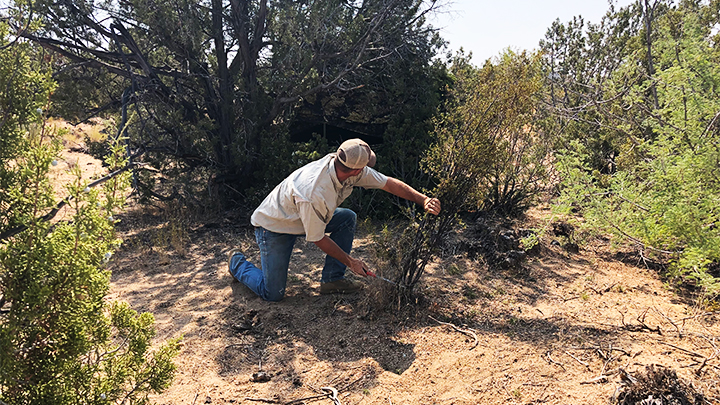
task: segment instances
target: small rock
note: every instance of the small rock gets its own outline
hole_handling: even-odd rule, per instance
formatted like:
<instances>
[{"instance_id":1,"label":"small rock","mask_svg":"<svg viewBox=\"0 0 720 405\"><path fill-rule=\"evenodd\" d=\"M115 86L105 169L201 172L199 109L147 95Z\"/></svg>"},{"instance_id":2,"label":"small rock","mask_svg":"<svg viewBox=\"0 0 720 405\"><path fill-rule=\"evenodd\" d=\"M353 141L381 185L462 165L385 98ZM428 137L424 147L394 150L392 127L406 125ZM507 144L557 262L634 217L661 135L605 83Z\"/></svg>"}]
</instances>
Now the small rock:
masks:
<instances>
[{"instance_id":1,"label":"small rock","mask_svg":"<svg viewBox=\"0 0 720 405\"><path fill-rule=\"evenodd\" d=\"M253 328L252 324L248 323L243 321L244 322L242 322L232 325L233 329L237 330L238 331L245 331L250 330Z\"/></svg>"},{"instance_id":2,"label":"small rock","mask_svg":"<svg viewBox=\"0 0 720 405\"><path fill-rule=\"evenodd\" d=\"M267 373L262 371L254 373L253 373L250 379L250 381L255 382L266 382L271 380L271 376Z\"/></svg>"}]
</instances>

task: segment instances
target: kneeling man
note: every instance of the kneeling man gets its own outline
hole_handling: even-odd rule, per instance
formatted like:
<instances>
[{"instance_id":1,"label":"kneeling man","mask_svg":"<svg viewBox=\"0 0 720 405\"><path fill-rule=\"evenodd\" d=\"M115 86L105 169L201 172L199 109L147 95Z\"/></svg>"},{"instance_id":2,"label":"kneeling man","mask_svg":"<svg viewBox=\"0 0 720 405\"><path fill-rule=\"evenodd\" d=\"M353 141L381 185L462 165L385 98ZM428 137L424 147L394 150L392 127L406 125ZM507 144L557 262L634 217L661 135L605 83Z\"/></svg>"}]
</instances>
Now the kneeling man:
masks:
<instances>
[{"instance_id":1,"label":"kneeling man","mask_svg":"<svg viewBox=\"0 0 720 405\"><path fill-rule=\"evenodd\" d=\"M356 214L351 210L337 207L352 193L353 187L378 188L423 206L427 212L438 216L441 208L440 201L423 194L401 181L378 172L372 168L376 161L376 156L367 143L357 138L343 142L337 151L297 169L274 189L254 212L251 218L261 256L261 269L255 266L236 248L229 253L229 269L234 278L243 283L263 299L270 301L279 301L284 297L290 258L296 239L301 236L314 243L327 254L320 282L320 294L355 292L361 288L361 284L345 278L346 267L359 276L368 276L368 266L361 260L350 256L356 225Z\"/></svg>"}]
</instances>

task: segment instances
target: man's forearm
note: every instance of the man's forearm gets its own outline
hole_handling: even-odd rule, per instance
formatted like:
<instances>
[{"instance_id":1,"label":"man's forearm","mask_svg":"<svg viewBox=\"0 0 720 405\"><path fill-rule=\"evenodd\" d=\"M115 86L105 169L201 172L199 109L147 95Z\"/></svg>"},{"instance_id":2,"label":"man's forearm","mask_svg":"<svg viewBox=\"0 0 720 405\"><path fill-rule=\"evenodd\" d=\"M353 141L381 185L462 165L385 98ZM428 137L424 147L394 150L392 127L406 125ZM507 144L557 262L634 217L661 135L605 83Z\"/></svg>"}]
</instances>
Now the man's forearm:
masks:
<instances>
[{"instance_id":1,"label":"man's forearm","mask_svg":"<svg viewBox=\"0 0 720 405\"><path fill-rule=\"evenodd\" d=\"M385 191L404 199L414 202L422 206L428 198L427 196L419 192L410 186L403 182L392 177L388 177L386 184L382 189Z\"/></svg>"},{"instance_id":2,"label":"man's forearm","mask_svg":"<svg viewBox=\"0 0 720 405\"><path fill-rule=\"evenodd\" d=\"M351 266L350 260L350 256L345 252L331 239L326 235L320 241L314 242L323 252L332 257L336 259L347 266Z\"/></svg>"},{"instance_id":3,"label":"man's forearm","mask_svg":"<svg viewBox=\"0 0 720 405\"><path fill-rule=\"evenodd\" d=\"M354 273L361 276L367 276L369 275L367 267L363 261L352 257L341 249L334 241L327 236L325 236L320 241L314 242L320 249L331 257L335 258L345 265Z\"/></svg>"},{"instance_id":4,"label":"man's forearm","mask_svg":"<svg viewBox=\"0 0 720 405\"><path fill-rule=\"evenodd\" d=\"M441 202L436 198L431 198L422 193L419 192L410 186L403 182L394 178L389 177L385 185L382 189L399 197L416 203L417 204L422 206L425 211L437 216L441 210Z\"/></svg>"}]
</instances>

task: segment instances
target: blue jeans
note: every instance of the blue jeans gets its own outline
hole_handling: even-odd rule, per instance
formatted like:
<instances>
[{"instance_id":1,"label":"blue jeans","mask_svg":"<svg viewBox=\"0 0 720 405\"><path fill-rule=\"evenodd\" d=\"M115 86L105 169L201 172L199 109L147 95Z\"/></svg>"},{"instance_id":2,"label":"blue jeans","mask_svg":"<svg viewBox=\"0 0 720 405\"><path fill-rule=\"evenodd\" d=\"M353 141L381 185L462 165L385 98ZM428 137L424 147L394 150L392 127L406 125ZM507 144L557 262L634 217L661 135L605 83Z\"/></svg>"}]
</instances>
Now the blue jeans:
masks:
<instances>
[{"instance_id":1,"label":"blue jeans","mask_svg":"<svg viewBox=\"0 0 720 405\"><path fill-rule=\"evenodd\" d=\"M279 301L284 297L286 286L289 263L294 244L299 235L276 233L260 227L255 228L256 240L260 249L262 270L246 259L241 253L237 253L231 258L229 263L230 271L235 278L247 286L259 296L265 300L272 301ZM326 227L325 232L343 251L350 253L352 246L356 225L356 214L351 210L343 208L336 208L332 218ZM321 283L330 282L339 280L344 278L346 266L334 258L326 255L325 264L322 272Z\"/></svg>"}]
</instances>

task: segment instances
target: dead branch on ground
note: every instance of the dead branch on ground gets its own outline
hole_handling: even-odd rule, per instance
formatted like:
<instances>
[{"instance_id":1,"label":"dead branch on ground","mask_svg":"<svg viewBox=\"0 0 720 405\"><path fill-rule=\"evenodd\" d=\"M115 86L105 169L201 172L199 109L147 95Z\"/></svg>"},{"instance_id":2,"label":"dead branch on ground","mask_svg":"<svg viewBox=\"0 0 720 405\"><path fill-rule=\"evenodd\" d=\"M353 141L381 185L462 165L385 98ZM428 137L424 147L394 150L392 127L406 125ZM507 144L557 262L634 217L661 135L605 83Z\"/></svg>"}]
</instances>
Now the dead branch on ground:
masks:
<instances>
[{"instance_id":1,"label":"dead branch on ground","mask_svg":"<svg viewBox=\"0 0 720 405\"><path fill-rule=\"evenodd\" d=\"M551 351L547 351L545 355L546 360L550 362L552 364L554 364L558 366L564 370L562 371L567 371L563 364L560 363L551 358Z\"/></svg>"},{"instance_id":2,"label":"dead branch on ground","mask_svg":"<svg viewBox=\"0 0 720 405\"><path fill-rule=\"evenodd\" d=\"M633 332L638 332L646 330L657 333L662 336L662 331L659 325L654 328L648 326L645 322L645 318L650 308L648 308L636 318L639 324L629 324L625 322L624 312L623 314L618 308L618 311L621 315L621 319L622 327L627 330Z\"/></svg>"},{"instance_id":3,"label":"dead branch on ground","mask_svg":"<svg viewBox=\"0 0 720 405\"><path fill-rule=\"evenodd\" d=\"M591 368L589 364L588 363L581 360L568 351L565 351L565 353L582 365L586 367L589 370L587 371L591 371Z\"/></svg>"},{"instance_id":4,"label":"dead branch on ground","mask_svg":"<svg viewBox=\"0 0 720 405\"><path fill-rule=\"evenodd\" d=\"M615 282L600 290L598 290L591 286L587 286L588 288L597 294L601 296L609 291L619 283Z\"/></svg>"},{"instance_id":5,"label":"dead branch on ground","mask_svg":"<svg viewBox=\"0 0 720 405\"><path fill-rule=\"evenodd\" d=\"M440 321L436 319L431 316L429 316L429 318L443 325L449 326L459 332L473 337L475 341L474 344L469 350L473 350L479 344L479 340L476 333L471 329L467 329L467 330L459 328L453 324L445 322Z\"/></svg>"}]
</instances>

